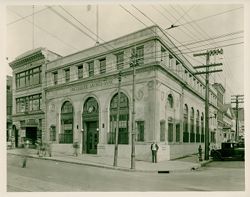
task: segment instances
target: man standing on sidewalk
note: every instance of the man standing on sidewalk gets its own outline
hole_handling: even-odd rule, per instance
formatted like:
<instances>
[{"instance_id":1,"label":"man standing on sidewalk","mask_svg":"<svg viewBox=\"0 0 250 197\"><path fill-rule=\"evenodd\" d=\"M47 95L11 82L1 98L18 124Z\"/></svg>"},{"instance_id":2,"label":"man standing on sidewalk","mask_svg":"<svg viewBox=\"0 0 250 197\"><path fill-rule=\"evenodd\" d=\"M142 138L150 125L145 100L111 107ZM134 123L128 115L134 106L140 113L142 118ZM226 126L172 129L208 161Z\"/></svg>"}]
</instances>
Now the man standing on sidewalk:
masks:
<instances>
[{"instance_id":1,"label":"man standing on sidewalk","mask_svg":"<svg viewBox=\"0 0 250 197\"><path fill-rule=\"evenodd\" d=\"M26 168L27 159L29 151L29 141L27 140L24 145L24 150L23 161L22 168Z\"/></svg>"},{"instance_id":2,"label":"man standing on sidewalk","mask_svg":"<svg viewBox=\"0 0 250 197\"><path fill-rule=\"evenodd\" d=\"M152 163L157 163L157 152L159 148L159 147L155 141L151 144L152 158Z\"/></svg>"}]
</instances>

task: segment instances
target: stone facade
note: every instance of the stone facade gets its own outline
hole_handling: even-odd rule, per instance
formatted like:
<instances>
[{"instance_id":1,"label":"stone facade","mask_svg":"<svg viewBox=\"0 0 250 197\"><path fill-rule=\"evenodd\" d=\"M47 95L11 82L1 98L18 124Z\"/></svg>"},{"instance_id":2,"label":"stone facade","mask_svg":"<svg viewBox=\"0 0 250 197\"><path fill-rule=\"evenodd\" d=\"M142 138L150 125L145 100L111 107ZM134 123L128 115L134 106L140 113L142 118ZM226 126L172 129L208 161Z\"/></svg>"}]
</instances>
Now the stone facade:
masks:
<instances>
[{"instance_id":1,"label":"stone facade","mask_svg":"<svg viewBox=\"0 0 250 197\"><path fill-rule=\"evenodd\" d=\"M119 123L118 152L119 157L130 157L131 151L132 109L133 104L132 91L133 80L132 76L131 57L134 50L137 55L135 86L135 104L136 140L135 147L137 160L151 160L150 144L155 141L159 144L158 159L163 160L175 158L198 152L200 143L204 150L204 105L205 87L204 82L200 77L193 75L193 67L181 54L177 55L174 51L175 46L162 30L157 26L153 26L65 57L59 57L53 61L46 62L43 76L45 81L39 89L42 93L44 104L44 119L42 128L44 135L44 141L53 141L53 151L73 154L72 143L79 142L81 154L93 154L113 156L114 152L114 135L117 125L118 75L121 71L121 103ZM217 110L217 97L216 92L211 86L210 91L210 113L214 114ZM217 121L210 121L210 130L213 134L217 127ZM185 129L185 137L183 134Z\"/></svg>"}]
</instances>

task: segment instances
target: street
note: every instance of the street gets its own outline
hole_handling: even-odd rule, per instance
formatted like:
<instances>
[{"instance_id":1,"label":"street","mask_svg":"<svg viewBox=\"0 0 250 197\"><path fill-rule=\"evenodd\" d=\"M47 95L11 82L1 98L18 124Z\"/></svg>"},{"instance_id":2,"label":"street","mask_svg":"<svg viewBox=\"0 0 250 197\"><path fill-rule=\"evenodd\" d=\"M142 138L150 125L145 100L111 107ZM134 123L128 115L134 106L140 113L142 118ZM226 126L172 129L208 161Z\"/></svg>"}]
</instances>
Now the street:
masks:
<instances>
[{"instance_id":1,"label":"street","mask_svg":"<svg viewBox=\"0 0 250 197\"><path fill-rule=\"evenodd\" d=\"M213 162L204 167L194 171L178 172L167 174L148 173L136 172L130 172L78 165L60 162L45 160L28 158L27 168L21 168L22 159L20 156L8 155L7 160L7 192L45 192L49 191L62 192L85 191L137 191L141 192L146 191L243 191L245 187L244 178L244 162L237 161L229 162Z\"/></svg>"}]
</instances>

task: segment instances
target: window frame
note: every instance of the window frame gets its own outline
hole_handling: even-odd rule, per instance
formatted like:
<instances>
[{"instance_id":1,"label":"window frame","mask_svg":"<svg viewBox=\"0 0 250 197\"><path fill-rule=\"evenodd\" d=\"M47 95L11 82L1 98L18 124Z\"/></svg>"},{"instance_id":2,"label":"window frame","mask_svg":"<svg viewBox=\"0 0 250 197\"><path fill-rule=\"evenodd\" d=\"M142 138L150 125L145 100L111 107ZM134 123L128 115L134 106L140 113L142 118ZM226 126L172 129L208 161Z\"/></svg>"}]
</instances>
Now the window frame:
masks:
<instances>
[{"instance_id":1,"label":"window frame","mask_svg":"<svg viewBox=\"0 0 250 197\"><path fill-rule=\"evenodd\" d=\"M87 63L88 65L88 71L89 77L93 77L94 75L94 61L91 61Z\"/></svg>"},{"instance_id":2,"label":"window frame","mask_svg":"<svg viewBox=\"0 0 250 197\"><path fill-rule=\"evenodd\" d=\"M100 70L100 74L102 74L106 73L106 58L102 58L100 59L99 60Z\"/></svg>"},{"instance_id":3,"label":"window frame","mask_svg":"<svg viewBox=\"0 0 250 197\"><path fill-rule=\"evenodd\" d=\"M67 82L65 83L70 82L70 68L66 68L65 70L64 68L65 78L65 82Z\"/></svg>"},{"instance_id":4,"label":"window frame","mask_svg":"<svg viewBox=\"0 0 250 197\"><path fill-rule=\"evenodd\" d=\"M115 54L116 58L116 66L117 70L123 69L124 67L124 51L120 52ZM123 58L118 58L121 56ZM122 61L119 60L122 59Z\"/></svg>"}]
</instances>

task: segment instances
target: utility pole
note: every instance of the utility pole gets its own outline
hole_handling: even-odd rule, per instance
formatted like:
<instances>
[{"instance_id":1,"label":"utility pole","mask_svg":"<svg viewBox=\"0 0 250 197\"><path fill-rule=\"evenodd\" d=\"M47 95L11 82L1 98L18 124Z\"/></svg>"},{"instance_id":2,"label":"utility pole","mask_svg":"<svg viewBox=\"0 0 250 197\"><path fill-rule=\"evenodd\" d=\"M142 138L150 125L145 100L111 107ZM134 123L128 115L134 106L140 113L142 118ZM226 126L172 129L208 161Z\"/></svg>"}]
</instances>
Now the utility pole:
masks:
<instances>
[{"instance_id":1,"label":"utility pole","mask_svg":"<svg viewBox=\"0 0 250 197\"><path fill-rule=\"evenodd\" d=\"M236 126L235 131L236 131L235 135L235 139L236 143L238 141L239 131L239 122L238 115L239 107L239 103L244 103L243 98L244 100L244 95L232 95L231 98L232 96L231 101L231 103L235 103L236 105Z\"/></svg>"},{"instance_id":2,"label":"utility pole","mask_svg":"<svg viewBox=\"0 0 250 197\"><path fill-rule=\"evenodd\" d=\"M115 140L114 158L114 161L113 166L117 166L118 149L118 144L119 128L119 124L120 108L120 94L121 78L121 71L119 72L118 81L118 95L117 110L116 125Z\"/></svg>"},{"instance_id":3,"label":"utility pole","mask_svg":"<svg viewBox=\"0 0 250 197\"><path fill-rule=\"evenodd\" d=\"M223 63L214 64L210 64L210 56L214 55L223 54L223 49L219 49L221 50L211 50L204 53L195 54L193 55L194 57L199 56L206 56L206 65L203 65L194 67L195 69L206 68L206 70L204 71L193 73L196 75L202 74L206 74L205 79L206 92L205 93L205 149L204 160L208 160L209 158L209 74L214 72L218 72L222 71L221 69L217 70L210 70L209 71L210 67L221 66L222 64Z\"/></svg>"},{"instance_id":4,"label":"utility pole","mask_svg":"<svg viewBox=\"0 0 250 197\"><path fill-rule=\"evenodd\" d=\"M97 3L96 8L96 45L99 45L99 6Z\"/></svg>"},{"instance_id":5,"label":"utility pole","mask_svg":"<svg viewBox=\"0 0 250 197\"><path fill-rule=\"evenodd\" d=\"M34 45L34 41L35 43L34 38L34 5L32 5L32 48L33 50L35 46Z\"/></svg>"},{"instance_id":6,"label":"utility pole","mask_svg":"<svg viewBox=\"0 0 250 197\"><path fill-rule=\"evenodd\" d=\"M135 65L136 67L138 63L137 60L137 55L135 49L133 48L132 50L131 61L130 65L133 69L133 74L132 91L132 128L131 149L131 169L135 169L135 74Z\"/></svg>"}]
</instances>

